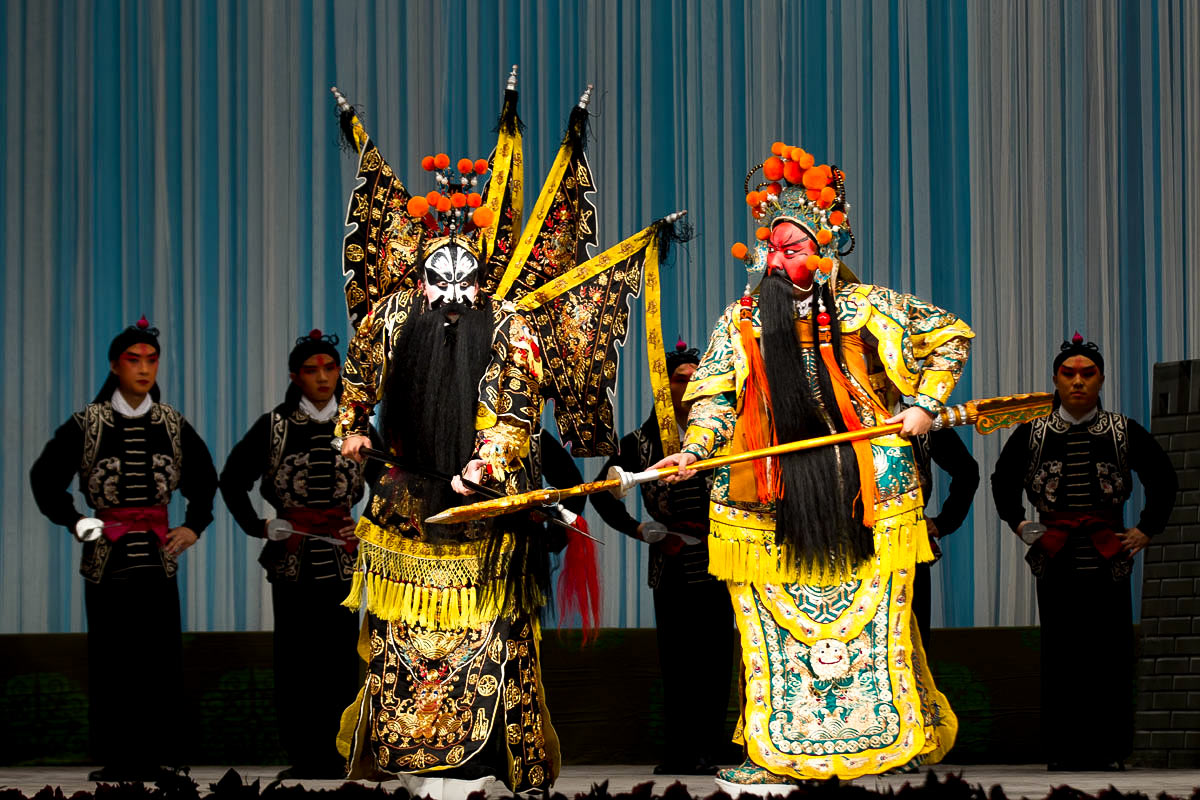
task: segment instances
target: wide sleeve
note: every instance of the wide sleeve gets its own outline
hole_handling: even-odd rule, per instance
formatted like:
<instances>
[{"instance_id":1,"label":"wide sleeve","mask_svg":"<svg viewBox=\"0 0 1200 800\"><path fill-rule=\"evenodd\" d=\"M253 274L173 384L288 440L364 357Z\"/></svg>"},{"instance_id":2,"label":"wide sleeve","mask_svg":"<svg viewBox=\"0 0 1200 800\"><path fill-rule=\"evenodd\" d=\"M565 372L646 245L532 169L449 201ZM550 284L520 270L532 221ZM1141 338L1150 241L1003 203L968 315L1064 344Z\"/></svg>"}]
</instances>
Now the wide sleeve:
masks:
<instances>
[{"instance_id":1,"label":"wide sleeve","mask_svg":"<svg viewBox=\"0 0 1200 800\"><path fill-rule=\"evenodd\" d=\"M960 528L969 512L980 481L979 466L957 432L949 427L931 433L929 442L931 459L950 477L948 494L938 514L934 519L940 537L948 535Z\"/></svg>"},{"instance_id":2,"label":"wide sleeve","mask_svg":"<svg viewBox=\"0 0 1200 800\"><path fill-rule=\"evenodd\" d=\"M639 523L628 511L626 504L606 491L591 495L592 506L608 526L637 540ZM630 434L621 439L618 452L610 457L604 464L595 479L597 481L606 479L609 469L616 466L628 472L637 472L642 468L637 455L638 449L634 434Z\"/></svg>"},{"instance_id":3,"label":"wide sleeve","mask_svg":"<svg viewBox=\"0 0 1200 800\"><path fill-rule=\"evenodd\" d=\"M270 446L270 413L261 416L241 440L232 449L220 474L219 486L223 500L241 529L248 535L260 538L264 536L264 522L258 515L251 500L250 494L256 481L264 475Z\"/></svg>"},{"instance_id":4,"label":"wide sleeve","mask_svg":"<svg viewBox=\"0 0 1200 800\"><path fill-rule=\"evenodd\" d=\"M969 354L970 339L975 335L969 326L953 313L913 296L877 286L863 286L851 291L851 297L865 291L871 307L865 323L879 343L878 354L888 376L902 393L914 397L914 404L934 415L940 411L960 378Z\"/></svg>"},{"instance_id":5,"label":"wide sleeve","mask_svg":"<svg viewBox=\"0 0 1200 800\"><path fill-rule=\"evenodd\" d=\"M1168 521L1176 502L1178 487L1178 476L1166 453L1152 436L1137 422L1128 420L1129 440L1129 465L1137 474L1145 492L1145 504L1137 526L1146 535L1152 537L1162 532Z\"/></svg>"},{"instance_id":6,"label":"wide sleeve","mask_svg":"<svg viewBox=\"0 0 1200 800\"><path fill-rule=\"evenodd\" d=\"M736 346L734 335L733 315L739 312L738 304L728 307L713 329L706 351L690 380L684 398L685 402L692 402L681 450L701 459L711 456L733 438L736 421L736 403L738 387Z\"/></svg>"},{"instance_id":7,"label":"wide sleeve","mask_svg":"<svg viewBox=\"0 0 1200 800\"><path fill-rule=\"evenodd\" d=\"M477 436L475 457L484 461L491 478L503 484L508 476L518 470L520 460L529 454L531 436L540 428L542 407L540 393L543 371L539 344L532 328L520 314L510 313L500 319L493 341L492 359L482 381L476 421Z\"/></svg>"},{"instance_id":8,"label":"wide sleeve","mask_svg":"<svg viewBox=\"0 0 1200 800\"><path fill-rule=\"evenodd\" d=\"M353 435L370 436L370 419L377 405L382 401L390 369L390 357L395 344L394 340L416 308L419 296L412 289L392 295L382 304L368 313L356 330L348 345L341 372L342 392L334 435L343 438Z\"/></svg>"},{"instance_id":9,"label":"wide sleeve","mask_svg":"<svg viewBox=\"0 0 1200 800\"><path fill-rule=\"evenodd\" d=\"M199 435L187 421L183 419L180 434L182 453L184 465L179 487L181 493L187 501L186 506L184 525L198 535L213 521L213 505L218 486L218 477L209 450Z\"/></svg>"},{"instance_id":10,"label":"wide sleeve","mask_svg":"<svg viewBox=\"0 0 1200 800\"><path fill-rule=\"evenodd\" d=\"M1027 519L1022 496L1029 455L1029 440L1032 428L1027 422L1016 428L1003 447L991 476L992 496L999 516L1015 532L1021 523Z\"/></svg>"},{"instance_id":11,"label":"wide sleeve","mask_svg":"<svg viewBox=\"0 0 1200 800\"><path fill-rule=\"evenodd\" d=\"M69 487L78 470L83 451L83 430L78 417L72 417L57 429L52 439L48 442L30 470L31 489L39 510L54 523L73 529L75 523L84 516L76 509Z\"/></svg>"}]
</instances>

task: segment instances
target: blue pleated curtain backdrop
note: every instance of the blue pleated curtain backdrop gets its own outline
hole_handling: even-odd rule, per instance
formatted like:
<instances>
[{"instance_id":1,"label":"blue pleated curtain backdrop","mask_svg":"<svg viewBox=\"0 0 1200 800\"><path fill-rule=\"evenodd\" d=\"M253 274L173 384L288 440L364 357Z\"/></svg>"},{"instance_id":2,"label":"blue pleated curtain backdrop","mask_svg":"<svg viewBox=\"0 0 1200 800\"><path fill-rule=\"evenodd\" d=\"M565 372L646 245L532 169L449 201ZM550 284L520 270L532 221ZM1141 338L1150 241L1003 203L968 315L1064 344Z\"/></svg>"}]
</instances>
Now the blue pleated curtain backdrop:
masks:
<instances>
[{"instance_id":1,"label":"blue pleated curtain backdrop","mask_svg":"<svg viewBox=\"0 0 1200 800\"><path fill-rule=\"evenodd\" d=\"M595 2L274 0L259 2L151 2L6 0L1 13L0 106L3 116L0 216L3 226L4 443L0 483L0 632L80 631L85 628L78 544L40 517L28 489L27 469L57 425L91 398L108 368L103 358L109 338L144 312L163 332L163 398L181 409L208 443L219 465L256 416L281 399L292 340L315 326L348 336L339 272L342 220L355 162L339 150L330 84L364 107L366 126L413 187L426 188L417 163L422 154L486 155L509 67L519 63L530 205L553 156L570 107L588 82L596 85L590 154L598 181L601 243L610 244L672 210L687 208L698 235L663 273L664 334L702 345L716 316L745 283L727 248L753 234L742 198L742 176L781 137L846 170L858 247L848 261L864 279L921 295L963 315L979 334L956 399L1048 389L1051 353L1075 328L1104 347L1109 368L1105 403L1147 422L1152 363L1200 356L1200 122L1200 8L1186 0L1151 2L757 2L668 0ZM1021 544L998 524L986 487L1003 435L966 437L985 474L972 519L945 544L946 556L934 571L934 624L966 626L1034 624L1037 610ZM257 549L219 504L215 522L183 560L180 582L188 630L257 630L273 623ZM645 547L607 530L603 550L605 626L652 626ZM622 432L641 424L650 406L640 317L623 358L617 416Z\"/></svg>"}]
</instances>

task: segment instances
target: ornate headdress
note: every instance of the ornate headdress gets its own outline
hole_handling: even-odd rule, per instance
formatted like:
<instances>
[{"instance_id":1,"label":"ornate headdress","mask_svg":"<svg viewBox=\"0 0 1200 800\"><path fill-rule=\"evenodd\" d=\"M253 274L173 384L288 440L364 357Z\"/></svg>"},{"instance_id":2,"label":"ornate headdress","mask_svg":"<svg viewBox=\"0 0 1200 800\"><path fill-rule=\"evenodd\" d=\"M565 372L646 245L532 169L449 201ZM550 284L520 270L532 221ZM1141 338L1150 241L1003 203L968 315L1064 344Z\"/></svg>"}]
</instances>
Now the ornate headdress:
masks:
<instances>
[{"instance_id":1,"label":"ornate headdress","mask_svg":"<svg viewBox=\"0 0 1200 800\"><path fill-rule=\"evenodd\" d=\"M597 242L596 208L590 197L597 190L584 148L592 86L588 87L571 111L559 150L528 218L524 219L522 125L517 113L516 66L506 84L495 149L487 160L460 159L456 175L446 154L425 157L421 166L435 172L439 190L420 197L411 194L362 127L354 109L334 86L343 134L359 156L358 183L351 196L346 221L349 228L343 250L346 300L351 324L356 329L371 310L395 292L415 289L421 275L420 262L451 243L462 245L479 258L481 290L514 305L535 327L541 347L547 397L552 398L560 435L576 456L605 455L617 452L611 400L617 375L618 346L624 343L631 300L645 287L648 349L651 355L651 378L664 437L677 438L663 353L657 267L675 235L674 223L685 211L670 215L595 256L590 252ZM482 192L470 191L490 172Z\"/></svg>"},{"instance_id":2,"label":"ornate headdress","mask_svg":"<svg viewBox=\"0 0 1200 800\"><path fill-rule=\"evenodd\" d=\"M809 257L808 266L819 284L835 279L841 257L850 254L855 243L848 216L850 206L846 201L844 174L836 165L816 164L813 156L802 149L777 141L772 146L773 155L749 171L744 184L746 202L753 218L761 223L756 232L757 243L752 251L741 241L731 248L732 255L746 264L751 285L756 285L765 273L767 265L768 240L775 225L784 221L792 222L804 229L818 245L818 252ZM756 173L761 169L763 179L750 187Z\"/></svg>"},{"instance_id":3,"label":"ornate headdress","mask_svg":"<svg viewBox=\"0 0 1200 800\"><path fill-rule=\"evenodd\" d=\"M1082 335L1077 330L1070 340L1066 340L1061 344L1059 353L1053 363L1052 374L1056 374L1063 363L1068 359L1075 356L1082 356L1094 362L1102 376L1105 370L1103 357L1097 345L1093 342L1085 342Z\"/></svg>"}]
</instances>

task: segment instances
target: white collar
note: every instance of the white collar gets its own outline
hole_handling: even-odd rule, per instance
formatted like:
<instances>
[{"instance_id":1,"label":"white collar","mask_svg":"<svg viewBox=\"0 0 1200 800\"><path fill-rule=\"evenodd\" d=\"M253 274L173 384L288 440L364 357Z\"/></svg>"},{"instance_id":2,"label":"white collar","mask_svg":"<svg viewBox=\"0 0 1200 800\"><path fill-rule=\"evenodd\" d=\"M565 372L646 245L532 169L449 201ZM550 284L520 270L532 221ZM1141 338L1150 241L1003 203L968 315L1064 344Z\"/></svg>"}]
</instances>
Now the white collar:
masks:
<instances>
[{"instance_id":1,"label":"white collar","mask_svg":"<svg viewBox=\"0 0 1200 800\"><path fill-rule=\"evenodd\" d=\"M1069 424L1074 425L1080 425L1091 421L1098 415L1099 409L1099 405L1095 406L1092 410L1081 417L1077 418L1072 415L1060 404L1057 409L1058 415Z\"/></svg>"},{"instance_id":2,"label":"white collar","mask_svg":"<svg viewBox=\"0 0 1200 800\"><path fill-rule=\"evenodd\" d=\"M323 423L329 421L336 415L338 408L338 404L332 396L323 409L318 409L306 396L302 396L298 408L314 421Z\"/></svg>"},{"instance_id":3,"label":"white collar","mask_svg":"<svg viewBox=\"0 0 1200 800\"><path fill-rule=\"evenodd\" d=\"M145 415L150 409L153 404L152 398L147 394L137 408L133 408L124 397L118 388L114 392L111 401L114 410L123 416L129 418L136 418Z\"/></svg>"}]
</instances>

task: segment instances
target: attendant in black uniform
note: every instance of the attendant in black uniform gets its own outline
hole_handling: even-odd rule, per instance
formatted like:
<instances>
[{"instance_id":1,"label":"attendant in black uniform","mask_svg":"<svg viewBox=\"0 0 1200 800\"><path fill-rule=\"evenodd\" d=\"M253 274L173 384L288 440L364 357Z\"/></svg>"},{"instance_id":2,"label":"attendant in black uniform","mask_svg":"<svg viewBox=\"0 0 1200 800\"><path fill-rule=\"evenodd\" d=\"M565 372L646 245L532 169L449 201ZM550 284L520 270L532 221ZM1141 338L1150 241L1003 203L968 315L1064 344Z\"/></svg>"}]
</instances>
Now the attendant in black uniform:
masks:
<instances>
[{"instance_id":1,"label":"attendant in black uniform","mask_svg":"<svg viewBox=\"0 0 1200 800\"><path fill-rule=\"evenodd\" d=\"M660 668L664 687L665 754L655 774L714 774L730 749L730 738L725 727L736 633L729 596L725 584L709 575L707 546L709 499L713 472L705 472L679 483L649 482L641 485L643 506L654 522L639 522L628 514L623 502L607 494L591 495L592 505L611 528L650 544L649 586L653 589ZM607 461L597 479L603 479L612 465L633 473L647 469L665 457L657 419L653 410L643 426L621 439L618 454ZM699 352L682 342L666 358L676 422L685 427L689 408L681 401L689 380L699 362ZM681 533L698 541L690 545L674 533Z\"/></svg>"},{"instance_id":2,"label":"attendant in black uniform","mask_svg":"<svg viewBox=\"0 0 1200 800\"><path fill-rule=\"evenodd\" d=\"M105 766L89 774L89 781L155 780L162 776L161 765L181 763L178 697L183 684L180 608L176 575L179 555L194 543L212 519L212 505L217 486L215 470L205 444L178 411L160 402L156 380L159 358L158 332L143 318L117 336L109 347L110 374L94 401L61 425L31 469L32 491L40 510L52 521L68 528L84 545L80 571L84 578L88 630L89 720L93 755ZM183 525L171 528L166 507L176 488L188 499ZM79 489L96 514L88 518L77 511L68 489L74 476L79 475Z\"/></svg>"},{"instance_id":3,"label":"attendant in black uniform","mask_svg":"<svg viewBox=\"0 0 1200 800\"><path fill-rule=\"evenodd\" d=\"M926 517L931 547L935 555L935 562L918 564L915 572L912 606L923 644L927 650L930 641L931 593L931 567L942 555L939 540L955 532L963 523L970 510L980 480L978 465L956 431L950 428L944 428L909 438L918 472L923 495L927 503L931 500L933 487L932 464L936 463L950 478L948 494L938 515Z\"/></svg>"},{"instance_id":4,"label":"attendant in black uniform","mask_svg":"<svg viewBox=\"0 0 1200 800\"><path fill-rule=\"evenodd\" d=\"M352 701L358 689L357 614L341 605L350 590L357 546L350 509L364 496L363 466L342 456L331 444L340 393L340 357L336 349L337 337L315 330L297 342L287 361L291 380L284 402L259 418L231 452L219 479L223 498L242 529L250 536L267 539L259 559L271 584L274 619L274 664L277 711L281 741L293 766L281 772L279 778L339 778L345 774L344 761L337 753L335 742L342 710ZM261 496L275 509L276 520L260 519L249 496L257 480Z\"/></svg>"},{"instance_id":5,"label":"attendant in black uniform","mask_svg":"<svg viewBox=\"0 0 1200 800\"><path fill-rule=\"evenodd\" d=\"M1026 541L1034 540L1043 525L1046 531L1031 546L1026 558L1036 578L1042 632L1041 675L1043 736L1050 769L1083 770L1116 768L1132 749L1134 649L1130 578L1132 559L1165 526L1174 504L1177 485L1174 467L1152 436L1134 420L1100 409L1099 393L1104 381L1104 361L1097 347L1078 335L1064 344L1053 366L1056 407L1049 415L1019 426L1005 444L992 477L993 494L1000 517ZM1146 504L1135 527L1125 528L1122 510L1130 495L1135 471L1145 491ZM1039 512L1039 522L1033 524L1022 505L1022 489Z\"/></svg>"}]
</instances>

